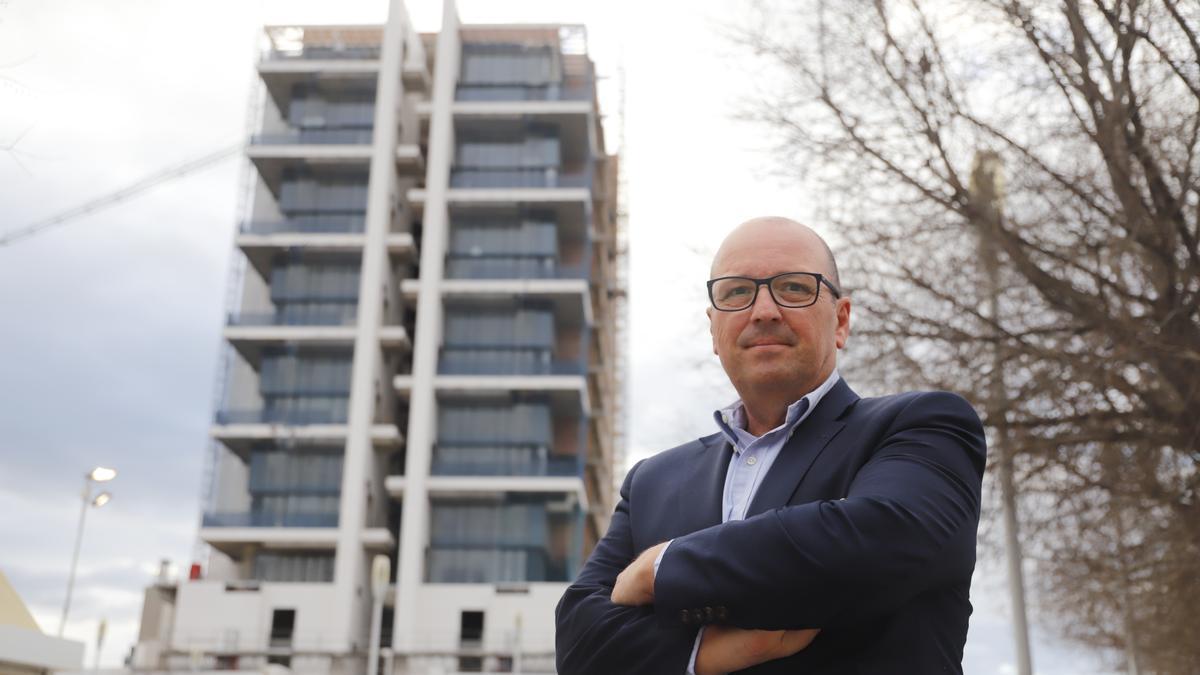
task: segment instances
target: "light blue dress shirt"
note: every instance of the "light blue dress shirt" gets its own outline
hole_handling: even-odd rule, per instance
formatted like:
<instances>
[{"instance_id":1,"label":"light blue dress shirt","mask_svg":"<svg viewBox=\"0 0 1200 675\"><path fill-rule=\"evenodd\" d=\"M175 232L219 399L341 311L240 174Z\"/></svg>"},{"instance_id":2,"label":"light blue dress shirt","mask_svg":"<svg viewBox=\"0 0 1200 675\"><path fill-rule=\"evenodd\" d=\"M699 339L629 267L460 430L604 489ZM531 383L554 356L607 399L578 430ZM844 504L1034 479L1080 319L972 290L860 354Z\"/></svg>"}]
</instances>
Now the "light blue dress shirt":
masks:
<instances>
[{"instance_id":1,"label":"light blue dress shirt","mask_svg":"<svg viewBox=\"0 0 1200 675\"><path fill-rule=\"evenodd\" d=\"M744 407L740 399L713 414L716 424L732 445L733 452L725 479L722 502L722 522L744 519L749 506L763 480L784 446L792 436L796 428L815 408L824 396L841 378L836 368L821 385L788 407L782 424L758 437L746 431L747 423ZM695 639L686 674L694 675L695 662L703 634L703 626ZM670 546L669 541L654 562L655 578L663 558Z\"/></svg>"}]
</instances>

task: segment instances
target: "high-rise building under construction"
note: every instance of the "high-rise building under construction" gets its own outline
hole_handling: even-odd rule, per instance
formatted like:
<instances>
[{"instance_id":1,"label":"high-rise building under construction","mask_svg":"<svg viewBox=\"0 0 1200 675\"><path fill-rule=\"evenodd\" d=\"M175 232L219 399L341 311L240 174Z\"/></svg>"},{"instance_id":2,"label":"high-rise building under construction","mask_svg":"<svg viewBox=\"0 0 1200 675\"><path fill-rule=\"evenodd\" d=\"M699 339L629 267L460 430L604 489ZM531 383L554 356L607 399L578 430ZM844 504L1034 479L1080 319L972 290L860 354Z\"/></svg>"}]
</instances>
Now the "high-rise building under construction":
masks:
<instances>
[{"instance_id":1,"label":"high-rise building under construction","mask_svg":"<svg viewBox=\"0 0 1200 675\"><path fill-rule=\"evenodd\" d=\"M207 558L185 581L149 588L134 667L161 670L259 670L273 662L299 673L360 673L368 671L376 590L382 590L381 673L553 672L553 607L608 524L623 441L621 358L624 304L621 218L617 210L617 161L606 149L592 66L582 25L460 25L453 0L446 0L440 33L416 33L400 0L393 0L385 26L274 26L266 28L260 61L256 131L245 150L253 168L245 219L236 235L237 277L224 336L223 380L212 435L211 485L199 533ZM372 580L373 560L386 555L392 572L385 589Z\"/></svg>"}]
</instances>

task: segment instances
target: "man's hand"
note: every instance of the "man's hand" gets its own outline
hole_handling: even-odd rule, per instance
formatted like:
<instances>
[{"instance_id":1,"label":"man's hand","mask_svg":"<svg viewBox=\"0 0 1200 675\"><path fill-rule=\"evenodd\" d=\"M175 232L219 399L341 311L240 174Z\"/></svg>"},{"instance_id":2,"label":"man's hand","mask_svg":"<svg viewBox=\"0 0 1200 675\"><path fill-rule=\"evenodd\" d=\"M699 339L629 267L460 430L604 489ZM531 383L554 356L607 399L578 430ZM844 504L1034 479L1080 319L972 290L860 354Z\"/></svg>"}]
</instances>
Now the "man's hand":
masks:
<instances>
[{"instance_id":1,"label":"man's hand","mask_svg":"<svg viewBox=\"0 0 1200 675\"><path fill-rule=\"evenodd\" d=\"M667 541L646 550L618 575L611 597L612 602L619 605L636 606L651 604L654 598L654 563L662 549L666 547Z\"/></svg>"},{"instance_id":2,"label":"man's hand","mask_svg":"<svg viewBox=\"0 0 1200 675\"><path fill-rule=\"evenodd\" d=\"M768 661L790 656L806 648L819 633L819 629L776 631L750 630L715 624L705 626L695 664L695 675L719 675L751 667Z\"/></svg>"}]
</instances>

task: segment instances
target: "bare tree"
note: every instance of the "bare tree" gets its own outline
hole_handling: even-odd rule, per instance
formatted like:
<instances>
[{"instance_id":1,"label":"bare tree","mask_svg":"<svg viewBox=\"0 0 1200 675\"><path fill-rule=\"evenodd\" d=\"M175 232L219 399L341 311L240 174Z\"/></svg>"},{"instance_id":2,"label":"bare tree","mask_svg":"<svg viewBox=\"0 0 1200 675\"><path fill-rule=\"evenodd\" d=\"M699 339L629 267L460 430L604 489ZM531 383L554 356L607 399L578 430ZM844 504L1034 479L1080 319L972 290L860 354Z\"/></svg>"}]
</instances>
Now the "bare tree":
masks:
<instances>
[{"instance_id":1,"label":"bare tree","mask_svg":"<svg viewBox=\"0 0 1200 675\"><path fill-rule=\"evenodd\" d=\"M958 391L980 404L992 438L1012 447L1028 556L1036 560L1040 602L1072 639L1122 652L1131 672L1200 673L1200 646L1186 613L1200 601L1200 469L1200 4L1178 0L835 0L763 0L736 38L762 65L762 93L747 106L747 115L774 130L780 165L822 199L822 212L841 240L842 275L858 306L851 368L880 388L939 387ZM1004 405L987 405L990 391L998 391Z\"/></svg>"}]
</instances>

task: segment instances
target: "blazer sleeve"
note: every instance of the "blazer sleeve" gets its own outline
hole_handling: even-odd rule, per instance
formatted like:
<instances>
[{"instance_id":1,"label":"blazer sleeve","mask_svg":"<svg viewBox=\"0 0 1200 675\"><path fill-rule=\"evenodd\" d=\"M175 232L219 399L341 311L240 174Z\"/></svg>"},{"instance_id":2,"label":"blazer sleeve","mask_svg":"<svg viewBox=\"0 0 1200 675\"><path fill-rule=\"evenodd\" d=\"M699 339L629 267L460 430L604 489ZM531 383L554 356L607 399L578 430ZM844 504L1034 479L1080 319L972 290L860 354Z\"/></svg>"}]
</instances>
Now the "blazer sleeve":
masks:
<instances>
[{"instance_id":1,"label":"blazer sleeve","mask_svg":"<svg viewBox=\"0 0 1200 675\"><path fill-rule=\"evenodd\" d=\"M611 594L617 576L641 551L635 551L630 522L630 492L640 462L629 471L620 491L620 500L611 519L608 531L596 546L577 579L567 590L556 608L556 667L561 675L610 675L614 673L668 675L685 673L698 628L660 625L652 607L624 607L611 603Z\"/></svg>"},{"instance_id":2,"label":"blazer sleeve","mask_svg":"<svg viewBox=\"0 0 1200 675\"><path fill-rule=\"evenodd\" d=\"M974 566L982 475L986 451L982 425L972 407L958 395L941 392L917 395L896 416L883 435L880 445L857 473L845 498L784 507L743 520L721 524L675 539L664 555L656 578L654 607L664 625L679 625L679 610L707 606L726 606L730 625L760 629L827 628L857 624L897 609L917 595L937 585L968 578Z\"/></svg>"}]
</instances>

